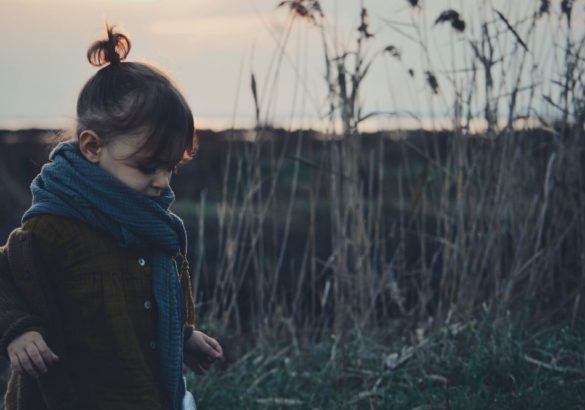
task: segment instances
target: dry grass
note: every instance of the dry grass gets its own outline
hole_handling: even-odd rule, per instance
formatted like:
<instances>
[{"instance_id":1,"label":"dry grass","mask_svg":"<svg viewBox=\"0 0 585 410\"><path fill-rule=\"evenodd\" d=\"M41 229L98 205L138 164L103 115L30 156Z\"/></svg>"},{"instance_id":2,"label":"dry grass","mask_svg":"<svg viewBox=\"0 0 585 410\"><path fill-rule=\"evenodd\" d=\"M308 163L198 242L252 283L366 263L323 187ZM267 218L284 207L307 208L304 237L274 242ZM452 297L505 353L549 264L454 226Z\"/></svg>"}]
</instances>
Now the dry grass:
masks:
<instances>
[{"instance_id":1,"label":"dry grass","mask_svg":"<svg viewBox=\"0 0 585 410\"><path fill-rule=\"evenodd\" d=\"M308 140L301 132L275 144L260 120L271 108L258 106L255 78L253 88L258 117L255 143L244 144L240 151L232 147L225 164L223 197L216 206L219 236L217 259L205 261L215 269L200 287L208 293L199 296L205 315L219 326L254 334L261 340L269 333L281 334L296 343L306 329L313 329L313 337L332 331L341 336L353 330L363 331L371 326L381 326L392 317L404 317L416 322L430 317L472 319L480 310L490 312L496 320L512 312L531 320L535 326L565 317L573 324L584 310L581 298L585 283L585 214L583 122L585 118L583 87L584 60L579 57L585 38L573 41L568 23L559 28L556 54L566 59L550 83L524 85L522 80L541 54L529 51L536 24L548 9L548 3L534 4L535 12L515 23L496 10L483 21L477 38L453 26L463 41L456 43L471 55L471 66L461 72L442 74L441 87L429 55L426 76L431 95L450 108L454 127L448 136L432 132L391 145L382 138L366 147L358 126L365 120L380 113L362 113L359 94L371 66L386 54L400 58L397 46L367 54L372 36L366 9L362 7L354 46L346 50L332 43L326 31L327 16L317 1L282 1L292 11L290 28L304 18L320 28L328 93L328 120L342 122L341 134L332 126L327 143ZM470 123L481 111L487 130L480 136L471 134ZM541 123L540 130L518 127L519 120L537 117ZM286 49L289 30L277 50L279 64L273 67L276 78ZM455 10L446 10L436 21L463 22ZM539 114L543 100L558 111L553 117ZM388 149L404 151L395 164L387 164ZM428 52L421 29L416 27L415 36L423 54ZM292 231L304 235L299 247L290 249ZM447 102L442 91L447 85L454 88L455 101ZM529 106L518 107L519 94L530 93ZM200 243L204 243L205 218L200 218ZM563 87L552 95L544 94L553 84ZM562 12L570 22L570 7L565 5ZM513 78L515 82L497 83L496 78ZM507 117L506 126L499 126L497 119Z\"/></svg>"}]
</instances>

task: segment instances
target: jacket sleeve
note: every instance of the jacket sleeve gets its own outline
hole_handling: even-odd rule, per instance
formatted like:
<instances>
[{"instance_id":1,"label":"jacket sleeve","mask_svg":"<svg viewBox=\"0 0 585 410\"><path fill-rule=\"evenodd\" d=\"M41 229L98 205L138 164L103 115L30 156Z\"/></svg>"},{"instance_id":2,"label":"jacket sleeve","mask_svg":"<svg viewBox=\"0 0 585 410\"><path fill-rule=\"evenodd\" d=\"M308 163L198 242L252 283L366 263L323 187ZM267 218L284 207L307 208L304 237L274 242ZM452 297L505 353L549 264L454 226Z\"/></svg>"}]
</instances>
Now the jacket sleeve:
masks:
<instances>
[{"instance_id":1,"label":"jacket sleeve","mask_svg":"<svg viewBox=\"0 0 585 410\"><path fill-rule=\"evenodd\" d=\"M52 364L50 371L42 375L36 380L47 409L52 410L80 409L86 407L80 404L82 397L75 389L71 377L65 364L66 355L62 355L62 333L51 313L54 309L54 303L52 303L50 287L42 280L46 273L47 259L41 257L38 241L39 237L32 232L18 228L11 233L5 247L0 249L0 347L6 356L6 347L16 336L30 330L38 330L53 351L62 358L56 363Z\"/></svg>"},{"instance_id":2,"label":"jacket sleeve","mask_svg":"<svg viewBox=\"0 0 585 410\"><path fill-rule=\"evenodd\" d=\"M0 354L8 359L7 349L8 345L18 336L27 331L36 330L43 334L41 318L31 312L30 308L26 304L22 295L16 286L10 270L7 253L7 248L4 246L0 248Z\"/></svg>"}]
</instances>

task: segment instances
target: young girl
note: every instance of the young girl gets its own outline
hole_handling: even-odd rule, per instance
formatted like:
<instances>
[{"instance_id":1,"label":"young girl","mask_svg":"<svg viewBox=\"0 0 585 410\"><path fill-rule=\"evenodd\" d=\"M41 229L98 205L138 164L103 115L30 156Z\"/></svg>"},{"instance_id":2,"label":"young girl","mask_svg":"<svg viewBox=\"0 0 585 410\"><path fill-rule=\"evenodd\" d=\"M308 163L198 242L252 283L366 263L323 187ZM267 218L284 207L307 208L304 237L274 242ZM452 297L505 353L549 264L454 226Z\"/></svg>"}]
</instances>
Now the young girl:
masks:
<instances>
[{"instance_id":1,"label":"young girl","mask_svg":"<svg viewBox=\"0 0 585 410\"><path fill-rule=\"evenodd\" d=\"M167 75L148 63L123 62L131 47L129 37L107 26L107 39L95 42L86 54L93 66L103 66L84 86L78 98L76 138L59 144L50 154L50 160L31 184L33 203L23 216L21 230L32 238L36 269L25 271L23 281L38 280L37 286L55 310L40 308L30 296L41 292L18 291L19 277L12 282L3 278L0 300L0 346L11 362L12 372L5 399L7 409L47 409L160 410L195 409L195 403L185 384L183 362L199 375L223 354L216 340L194 329L194 314L186 254L186 234L182 220L168 209L175 198L169 183L176 165L193 157L197 146L192 113L183 96ZM19 261L9 260L6 265L17 275ZM12 250L13 260L20 254Z\"/></svg>"}]
</instances>

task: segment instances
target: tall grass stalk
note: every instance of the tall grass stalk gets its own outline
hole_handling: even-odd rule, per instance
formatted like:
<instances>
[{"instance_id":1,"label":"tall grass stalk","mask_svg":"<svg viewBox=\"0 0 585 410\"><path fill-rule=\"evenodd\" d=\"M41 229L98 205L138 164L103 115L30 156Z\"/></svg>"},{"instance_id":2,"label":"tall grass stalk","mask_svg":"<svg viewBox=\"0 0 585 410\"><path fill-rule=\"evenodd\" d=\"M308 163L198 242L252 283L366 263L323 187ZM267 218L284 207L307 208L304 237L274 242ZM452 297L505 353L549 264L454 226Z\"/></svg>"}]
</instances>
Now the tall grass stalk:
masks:
<instances>
[{"instance_id":1,"label":"tall grass stalk","mask_svg":"<svg viewBox=\"0 0 585 410\"><path fill-rule=\"evenodd\" d=\"M414 133L403 139L388 138L388 132L369 137L360 132L360 123L379 115L391 115L401 110L363 113L363 85L372 66L384 58L400 58L396 48L376 47L380 40L372 36L366 4L356 11L361 23L355 32L355 43L346 50L329 31L325 12L318 1L291 0L280 3L292 13L286 28L276 43L273 71L264 84L253 81L258 123L249 141L233 141L225 162L223 196L215 205L219 246L216 255L205 254L205 264L214 268L201 302L204 313L224 327L258 335L258 340L268 342L271 337L290 337L295 344L333 332L338 337L373 326L383 326L394 318L409 318L414 324L432 319L472 318L481 310L499 319L513 312L538 324L568 316L574 324L584 309L581 296L585 285L585 190L583 126L585 119L583 36L578 39L568 17L555 32L557 48L553 52L561 62L548 81L542 71L550 61L546 52L538 48L535 28L548 18L535 0L532 11L515 19L478 1L477 15L467 16L447 10L436 23L451 22L455 40L451 47L461 47L469 66L462 69L440 67L431 56L427 30L419 17L422 3L413 8L412 29L406 40L418 44L425 63L426 99L452 116L452 130ZM310 24L323 51L326 102L322 107L330 132L316 140L300 130L277 136L267 125L282 63L291 64L298 75L302 61L291 61L286 48L294 30L306 29ZM471 122L483 116L486 131L474 134ZM206 218L201 217L199 226L200 242L204 240ZM522 121L536 118L541 124L536 128ZM201 197L201 213L211 200ZM298 86L305 90L309 87L297 75ZM379 25L395 25L390 19L381 19ZM194 276L203 275L200 262Z\"/></svg>"}]
</instances>

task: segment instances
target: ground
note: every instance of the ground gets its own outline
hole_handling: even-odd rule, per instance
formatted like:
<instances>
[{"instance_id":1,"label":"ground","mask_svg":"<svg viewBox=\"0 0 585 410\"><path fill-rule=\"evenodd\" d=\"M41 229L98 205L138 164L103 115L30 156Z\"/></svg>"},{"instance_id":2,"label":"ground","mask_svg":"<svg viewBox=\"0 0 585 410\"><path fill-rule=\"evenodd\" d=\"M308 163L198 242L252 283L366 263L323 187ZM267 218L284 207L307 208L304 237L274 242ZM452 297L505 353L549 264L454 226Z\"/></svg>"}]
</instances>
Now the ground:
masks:
<instances>
[{"instance_id":1,"label":"ground","mask_svg":"<svg viewBox=\"0 0 585 410\"><path fill-rule=\"evenodd\" d=\"M310 348L295 348L294 344L281 343L269 348L250 349L240 357L231 356L227 345L226 362L219 364L204 376L192 375L188 379L200 409L253 409L276 408L321 409L397 409L414 410L467 409L585 409L585 331L565 326L554 326L529 334L518 326L500 326L496 329L492 324L472 322L466 325L458 323L440 325L428 331L419 330L390 342L389 335L382 330L367 336L354 334L344 343L333 337Z\"/></svg>"}]
</instances>

